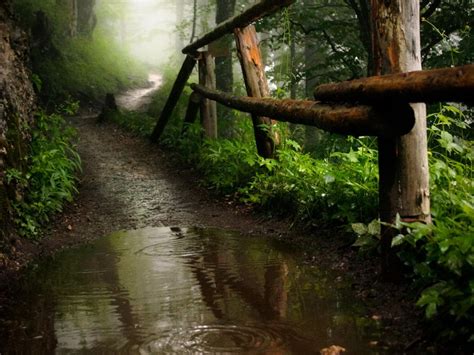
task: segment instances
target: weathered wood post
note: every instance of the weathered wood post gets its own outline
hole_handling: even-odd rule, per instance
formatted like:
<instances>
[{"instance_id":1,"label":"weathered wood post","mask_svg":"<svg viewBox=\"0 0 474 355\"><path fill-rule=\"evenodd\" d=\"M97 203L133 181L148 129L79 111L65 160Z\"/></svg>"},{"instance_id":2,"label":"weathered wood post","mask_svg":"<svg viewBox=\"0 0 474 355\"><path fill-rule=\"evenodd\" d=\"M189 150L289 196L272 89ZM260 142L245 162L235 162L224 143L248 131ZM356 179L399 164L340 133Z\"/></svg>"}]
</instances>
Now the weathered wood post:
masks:
<instances>
[{"instance_id":1,"label":"weathered wood post","mask_svg":"<svg viewBox=\"0 0 474 355\"><path fill-rule=\"evenodd\" d=\"M261 54L258 44L258 39L256 31L253 25L242 28L236 28L234 31L236 42L238 55L241 65L248 96L252 97L261 98L269 96L269 89ZM269 158L273 157L275 145L279 140L276 134L272 132L272 127L273 121L267 117L257 116L252 114L253 123L257 148L258 152L262 157ZM266 129L261 126L266 124Z\"/></svg>"},{"instance_id":2,"label":"weathered wood post","mask_svg":"<svg viewBox=\"0 0 474 355\"><path fill-rule=\"evenodd\" d=\"M189 99L185 117L181 133L183 136L187 131L188 127L194 123L196 119L198 113L201 106L202 97L198 93L194 92L190 95Z\"/></svg>"},{"instance_id":3,"label":"weathered wood post","mask_svg":"<svg viewBox=\"0 0 474 355\"><path fill-rule=\"evenodd\" d=\"M184 88L195 66L196 62L194 55L186 55L185 59L165 105L161 113L157 123L152 133L151 138L152 142L157 142L164 130L174 109L176 106Z\"/></svg>"},{"instance_id":4,"label":"weathered wood post","mask_svg":"<svg viewBox=\"0 0 474 355\"><path fill-rule=\"evenodd\" d=\"M398 213L402 220L431 223L430 208L429 183L429 173L427 149L426 114L426 107L424 103L410 104L415 112L416 122L411 132L398 138L379 137L379 169L380 179L379 185L380 215L382 222L393 223ZM375 75L421 70L420 19L419 0L371 0L373 27L373 37L374 71ZM396 278L400 272L398 268L399 264L391 248L391 243L393 236L393 229L384 226L382 233L383 271L387 278ZM396 106L397 102L392 102L392 106Z\"/></svg>"},{"instance_id":5,"label":"weathered wood post","mask_svg":"<svg viewBox=\"0 0 474 355\"><path fill-rule=\"evenodd\" d=\"M216 102L204 98L201 102L201 119L204 130L205 137L209 139L217 139L217 111ZM199 60L199 83L208 88L213 90L216 88L215 67L215 60L211 53L207 51L201 52L201 56Z\"/></svg>"}]
</instances>

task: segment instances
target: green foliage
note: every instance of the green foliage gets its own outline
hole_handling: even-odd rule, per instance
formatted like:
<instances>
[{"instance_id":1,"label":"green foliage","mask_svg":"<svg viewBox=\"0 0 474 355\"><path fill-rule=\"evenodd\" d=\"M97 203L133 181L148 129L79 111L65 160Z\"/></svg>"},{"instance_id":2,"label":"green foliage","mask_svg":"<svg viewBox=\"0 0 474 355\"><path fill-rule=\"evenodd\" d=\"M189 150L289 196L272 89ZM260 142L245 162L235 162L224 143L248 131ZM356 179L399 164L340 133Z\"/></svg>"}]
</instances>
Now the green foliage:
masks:
<instances>
[{"instance_id":1,"label":"green foliage","mask_svg":"<svg viewBox=\"0 0 474 355\"><path fill-rule=\"evenodd\" d=\"M288 138L279 149L277 160L268 160L260 159L259 163L262 168L252 180L248 186L241 190L245 201L258 204L277 214L290 213L301 220L310 222L315 221L319 224L326 222L343 222L367 221L376 214L377 198L377 168L374 163L377 158L376 151L369 147L361 140L355 141L355 148L347 153L334 153L330 158L322 159L314 159L308 154L302 153L299 144Z\"/></svg>"},{"instance_id":2,"label":"green foliage","mask_svg":"<svg viewBox=\"0 0 474 355\"><path fill-rule=\"evenodd\" d=\"M75 186L77 181L75 174L80 168L80 159L72 143L76 133L72 128L68 127L60 114L53 114L49 115L40 111L37 115L36 124L32 132L32 140L30 153L27 159L27 169L24 173L16 169L8 169L7 174L7 182L15 186L16 190L24 192L24 198L19 194L13 204L16 224L21 235L31 238L39 237L40 226L49 220L51 214L61 211L65 201L70 202L77 191ZM66 105L63 110L71 112L75 105Z\"/></svg>"},{"instance_id":3,"label":"green foliage","mask_svg":"<svg viewBox=\"0 0 474 355\"><path fill-rule=\"evenodd\" d=\"M97 99L101 101L107 92L115 93L125 88L145 82L146 76L146 69L135 62L126 51L117 44L115 40L101 26L90 35L79 34L75 36L69 35L70 29L71 15L67 7L67 2L59 2L55 0L38 1L30 0L14 0L15 11L18 15L23 26L28 29L35 28L35 15L38 10L44 12L47 18L47 24L41 26L41 43L33 42L31 56L34 74L33 81L37 90L46 101L52 100L53 104L64 101L70 96L85 100Z\"/></svg>"},{"instance_id":4,"label":"green foliage","mask_svg":"<svg viewBox=\"0 0 474 355\"><path fill-rule=\"evenodd\" d=\"M458 108L451 106L443 106L439 113L428 116L431 122L429 129L430 143L430 169L433 225L397 222L397 228L402 232L393 240L393 245L401 245L400 257L414 272L413 277L424 290L417 304L424 308L427 318L437 320L442 324L452 324L449 328L442 327L442 335L452 338L460 338L471 337L469 341L474 341L472 330L474 326L474 206L473 202L474 188L474 149L473 142L462 138L459 134L469 131L468 120Z\"/></svg>"},{"instance_id":5,"label":"green foliage","mask_svg":"<svg viewBox=\"0 0 474 355\"><path fill-rule=\"evenodd\" d=\"M94 34L93 38L79 37L69 40L61 46L61 53L60 57L48 56L38 58L35 65L36 74L43 80L43 92L57 101L63 99L69 95L77 97L102 99L107 92L115 93L128 87L144 81L145 74L144 70L140 68L129 58L127 53L121 49L105 36L101 34Z\"/></svg>"},{"instance_id":6,"label":"green foliage","mask_svg":"<svg viewBox=\"0 0 474 355\"><path fill-rule=\"evenodd\" d=\"M230 194L247 185L255 174L258 167L259 158L254 147L246 142L238 140L214 140L205 142L200 152L200 158L198 162L198 167L205 177L205 183L217 191L224 194Z\"/></svg>"}]
</instances>

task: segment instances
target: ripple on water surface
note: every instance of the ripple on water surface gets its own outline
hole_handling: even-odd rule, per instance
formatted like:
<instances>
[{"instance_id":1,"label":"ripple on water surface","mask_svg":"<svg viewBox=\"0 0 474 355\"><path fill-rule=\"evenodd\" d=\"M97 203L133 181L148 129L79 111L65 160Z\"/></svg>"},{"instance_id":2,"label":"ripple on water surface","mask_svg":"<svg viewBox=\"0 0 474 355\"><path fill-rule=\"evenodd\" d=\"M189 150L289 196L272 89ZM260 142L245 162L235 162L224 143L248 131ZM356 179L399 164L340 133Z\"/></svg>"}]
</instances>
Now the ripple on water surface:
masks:
<instances>
[{"instance_id":1,"label":"ripple on water surface","mask_svg":"<svg viewBox=\"0 0 474 355\"><path fill-rule=\"evenodd\" d=\"M67 353L71 352L92 353L158 354L163 353L218 353L299 354L318 353L319 349L335 344L342 346L350 353L370 353L369 341L376 340L377 326L364 315L364 310L356 303L346 287L334 282L334 276L303 264L300 256L285 251L283 247L265 238L241 236L237 233L219 230L191 228L168 228L162 227L116 233L91 245L67 251L33 271L20 302L24 305L10 316L13 325L4 340L0 339L0 352Z\"/></svg>"}]
</instances>

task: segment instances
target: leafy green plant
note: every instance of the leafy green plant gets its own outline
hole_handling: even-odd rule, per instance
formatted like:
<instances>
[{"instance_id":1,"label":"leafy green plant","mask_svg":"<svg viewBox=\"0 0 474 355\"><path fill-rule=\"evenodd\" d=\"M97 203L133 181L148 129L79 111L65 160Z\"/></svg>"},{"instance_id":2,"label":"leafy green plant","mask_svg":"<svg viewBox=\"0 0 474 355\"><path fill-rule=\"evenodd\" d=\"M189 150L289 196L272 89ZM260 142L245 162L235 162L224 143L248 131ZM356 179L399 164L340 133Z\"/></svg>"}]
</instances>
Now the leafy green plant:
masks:
<instances>
[{"instance_id":1,"label":"leafy green plant","mask_svg":"<svg viewBox=\"0 0 474 355\"><path fill-rule=\"evenodd\" d=\"M80 158L72 144L75 134L75 130L67 126L62 116L55 114L48 115L42 111L37 114L35 128L31 130L32 138L30 153L27 159L27 168L25 172L14 169L7 170L7 183L15 185L17 190L24 190L24 197L18 196L12 205L16 215L15 220L21 235L31 238L39 237L41 225L48 221L52 213L61 212L65 201L71 202L76 191L76 173L81 167ZM74 108L75 104L61 107L64 111L71 112Z\"/></svg>"},{"instance_id":2,"label":"leafy green plant","mask_svg":"<svg viewBox=\"0 0 474 355\"><path fill-rule=\"evenodd\" d=\"M437 319L442 325L449 321L450 327L442 327L442 335L448 338L467 338L473 343L472 330L474 326L474 206L473 202L474 188L474 178L473 171L474 155L473 142L462 138L463 131L469 129L468 120L458 108L451 106L443 106L439 112L429 116L430 122L429 132L430 144L430 167L433 225L427 225L420 223L405 223L398 221L396 226L401 232L393 241L393 245L401 245L400 257L413 271L413 277L423 290L417 304L424 308L427 319Z\"/></svg>"},{"instance_id":3,"label":"leafy green plant","mask_svg":"<svg viewBox=\"0 0 474 355\"><path fill-rule=\"evenodd\" d=\"M314 159L309 154L301 152L301 146L296 142L290 139L286 139L278 151L278 158L274 160L267 160L261 159L259 163L262 168L252 180L250 184L241 190L245 201L258 204L279 214L283 211L289 211L302 221L323 223L343 221L347 222L368 221L376 214L377 171L374 162L376 158L376 152L363 144L347 153L337 153L326 159Z\"/></svg>"}]
</instances>

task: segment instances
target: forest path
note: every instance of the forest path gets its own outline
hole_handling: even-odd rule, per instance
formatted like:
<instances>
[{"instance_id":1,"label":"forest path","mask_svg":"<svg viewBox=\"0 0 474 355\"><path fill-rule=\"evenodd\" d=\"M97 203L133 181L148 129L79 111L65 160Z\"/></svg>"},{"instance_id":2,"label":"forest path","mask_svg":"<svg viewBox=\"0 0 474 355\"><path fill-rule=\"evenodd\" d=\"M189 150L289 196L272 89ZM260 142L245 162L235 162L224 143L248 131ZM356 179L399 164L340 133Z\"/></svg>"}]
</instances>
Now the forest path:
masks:
<instances>
[{"instance_id":1,"label":"forest path","mask_svg":"<svg viewBox=\"0 0 474 355\"><path fill-rule=\"evenodd\" d=\"M350 272L358 274L358 284L342 283L352 287L349 297L344 297L351 305L358 296L364 299L371 298L369 291L382 296L367 313L359 314L365 321L382 318L390 320L390 325L384 333L393 335L379 343L394 347L404 347L408 338L412 339L419 332L415 317L407 322L407 316L415 314L402 296L395 300L393 296L405 293L374 278L374 267L352 269L348 266L355 260L351 252L340 253L346 242L341 238L310 237L300 230L289 231L289 222L259 218L249 207L236 204L229 199L217 199L212 197L207 189L200 187L195 172L170 158L171 154L162 150L145 139L126 132L113 123L98 124L96 115L85 115L70 119L71 124L78 129L78 149L83 161L83 166L78 197L52 225L48 236L30 247L31 256L23 258L23 263L42 255L50 255L65 247L105 237L116 231L127 231L153 227L216 227L222 230L234 230L253 237L248 239L249 243L267 235L283 237L286 241L285 250L292 244L297 244L300 251L298 263L290 262L299 268L309 266L310 274L317 270L329 281L322 290L335 289L337 296L343 277L326 276L326 270L332 270L338 274ZM18 301L26 305L18 306L15 289L3 297L0 291L0 320L7 309L20 310L32 302L27 299ZM18 339L16 331L24 329L23 320L10 320L2 322L6 327L0 326L0 339ZM364 336L354 346L367 346L369 339ZM245 249L241 246L235 248L235 255L241 255ZM236 288L235 275L231 272L229 279ZM339 302L341 297L332 295L328 298ZM211 267L211 275L222 266ZM226 242L222 242L224 251L229 252ZM312 292L309 300L319 299ZM318 305L314 309L328 309L328 307ZM261 286L243 289L248 290L259 289ZM274 255L266 251L261 255ZM385 307L390 299L391 307ZM244 291L240 290L236 293L241 295ZM264 250L259 246L256 250Z\"/></svg>"},{"instance_id":2,"label":"forest path","mask_svg":"<svg viewBox=\"0 0 474 355\"><path fill-rule=\"evenodd\" d=\"M210 197L207 190L199 186L197 177L193 171L170 161L169 155L144 139L123 131L113 123L97 124L95 117L78 117L70 120L79 132L78 148L83 164L83 171L80 187L80 192L76 205L65 219L66 227L71 235L80 234L90 239L119 230L163 226L211 226L234 229L244 232L276 233L276 226L268 221L264 223L248 213L242 213L243 207L236 208L231 201L216 200ZM284 224L280 224L280 229L285 229Z\"/></svg>"},{"instance_id":3,"label":"forest path","mask_svg":"<svg viewBox=\"0 0 474 355\"><path fill-rule=\"evenodd\" d=\"M142 112L146 111L153 98L153 93L158 90L162 83L162 76L157 73L150 73L148 80L149 86L144 88L132 89L126 91L116 96L118 106L123 109Z\"/></svg>"}]
</instances>

